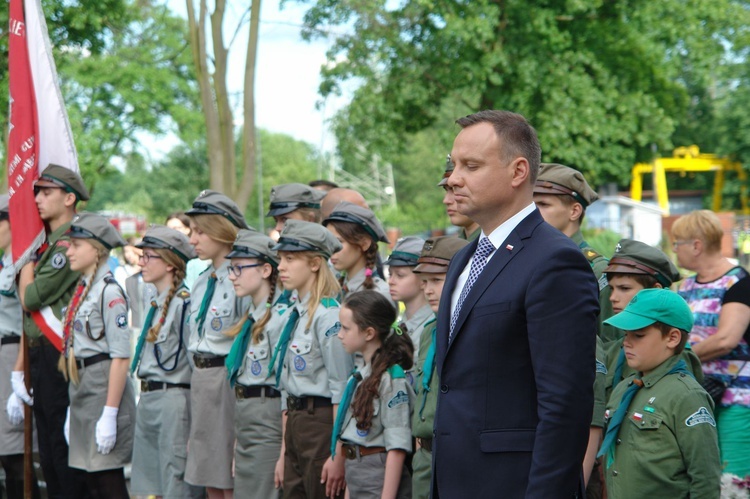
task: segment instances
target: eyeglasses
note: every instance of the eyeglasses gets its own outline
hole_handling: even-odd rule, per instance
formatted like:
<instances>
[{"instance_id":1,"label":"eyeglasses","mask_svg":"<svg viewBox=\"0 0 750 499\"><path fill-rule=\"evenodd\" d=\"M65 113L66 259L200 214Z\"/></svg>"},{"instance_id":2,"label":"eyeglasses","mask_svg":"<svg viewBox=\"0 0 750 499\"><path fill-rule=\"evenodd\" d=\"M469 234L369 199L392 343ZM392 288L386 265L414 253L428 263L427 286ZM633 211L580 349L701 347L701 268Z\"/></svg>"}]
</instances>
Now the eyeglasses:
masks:
<instances>
[{"instance_id":1,"label":"eyeglasses","mask_svg":"<svg viewBox=\"0 0 750 499\"><path fill-rule=\"evenodd\" d=\"M673 250L675 250L675 252L680 245L690 244L694 241L690 240L688 241L682 240L684 241L676 240L672 243Z\"/></svg>"},{"instance_id":2,"label":"eyeglasses","mask_svg":"<svg viewBox=\"0 0 750 499\"><path fill-rule=\"evenodd\" d=\"M143 261L146 266L152 258L155 259L162 259L162 257L156 254L151 254L143 253L143 254L139 256L139 260Z\"/></svg>"},{"instance_id":3,"label":"eyeglasses","mask_svg":"<svg viewBox=\"0 0 750 499\"><path fill-rule=\"evenodd\" d=\"M238 265L231 265L228 267L230 272L234 274L236 277L240 277L243 269L256 267L264 265L263 263L256 263L258 264Z\"/></svg>"}]
</instances>

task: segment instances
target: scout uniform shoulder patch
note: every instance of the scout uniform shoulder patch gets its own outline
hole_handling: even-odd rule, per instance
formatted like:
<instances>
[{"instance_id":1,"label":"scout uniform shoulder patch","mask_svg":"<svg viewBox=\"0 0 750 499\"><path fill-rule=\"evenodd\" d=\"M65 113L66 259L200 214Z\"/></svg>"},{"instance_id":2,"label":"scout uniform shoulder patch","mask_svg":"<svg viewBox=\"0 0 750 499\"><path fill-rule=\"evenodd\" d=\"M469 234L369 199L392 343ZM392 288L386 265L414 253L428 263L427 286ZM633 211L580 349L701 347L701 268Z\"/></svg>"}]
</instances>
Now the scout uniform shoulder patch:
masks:
<instances>
[{"instance_id":1,"label":"scout uniform shoulder patch","mask_svg":"<svg viewBox=\"0 0 750 499\"><path fill-rule=\"evenodd\" d=\"M604 363L603 363L597 359L596 360L596 373L606 374L609 372L608 371Z\"/></svg>"},{"instance_id":2,"label":"scout uniform shoulder patch","mask_svg":"<svg viewBox=\"0 0 750 499\"><path fill-rule=\"evenodd\" d=\"M119 314L116 318L116 323L119 328L124 329L128 326L127 314L121 313L123 314Z\"/></svg>"},{"instance_id":3,"label":"scout uniform shoulder patch","mask_svg":"<svg viewBox=\"0 0 750 499\"><path fill-rule=\"evenodd\" d=\"M604 288L608 287L608 281L606 275L603 274L598 280L598 285L600 293Z\"/></svg>"},{"instance_id":4,"label":"scout uniform shoulder patch","mask_svg":"<svg viewBox=\"0 0 750 499\"><path fill-rule=\"evenodd\" d=\"M406 392L402 390L399 390L394 397L391 398L387 404L390 409L408 402L409 398Z\"/></svg>"},{"instance_id":5,"label":"scout uniform shoulder patch","mask_svg":"<svg viewBox=\"0 0 750 499\"><path fill-rule=\"evenodd\" d=\"M341 324L337 321L333 326L326 331L325 336L326 338L331 337L337 335L341 328Z\"/></svg>"},{"instance_id":6,"label":"scout uniform shoulder patch","mask_svg":"<svg viewBox=\"0 0 750 499\"><path fill-rule=\"evenodd\" d=\"M55 253L51 260L51 265L53 268L58 270L64 268L67 262L66 256L62 253Z\"/></svg>"},{"instance_id":7,"label":"scout uniform shoulder patch","mask_svg":"<svg viewBox=\"0 0 750 499\"><path fill-rule=\"evenodd\" d=\"M685 423L687 427L692 427L701 424L709 424L714 427L716 426L715 419L707 409L706 407L701 407L700 409L686 418Z\"/></svg>"}]
</instances>

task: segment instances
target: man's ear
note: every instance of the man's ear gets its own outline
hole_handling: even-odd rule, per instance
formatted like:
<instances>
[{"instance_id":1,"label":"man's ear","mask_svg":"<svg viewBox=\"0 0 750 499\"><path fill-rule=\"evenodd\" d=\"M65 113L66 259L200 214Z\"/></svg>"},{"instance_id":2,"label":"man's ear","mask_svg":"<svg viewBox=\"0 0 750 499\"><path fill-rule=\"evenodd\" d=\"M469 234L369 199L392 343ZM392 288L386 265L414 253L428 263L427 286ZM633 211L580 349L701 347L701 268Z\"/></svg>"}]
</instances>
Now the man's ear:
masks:
<instances>
[{"instance_id":1,"label":"man's ear","mask_svg":"<svg viewBox=\"0 0 750 499\"><path fill-rule=\"evenodd\" d=\"M667 346L671 348L676 348L679 344L682 338L682 332L677 328L672 327L669 331L667 337Z\"/></svg>"},{"instance_id":2,"label":"man's ear","mask_svg":"<svg viewBox=\"0 0 750 499\"><path fill-rule=\"evenodd\" d=\"M64 201L65 206L69 208L75 208L75 207L77 203L77 199L75 194L70 192L66 192L65 194Z\"/></svg>"},{"instance_id":3,"label":"man's ear","mask_svg":"<svg viewBox=\"0 0 750 499\"><path fill-rule=\"evenodd\" d=\"M577 202L573 202L571 206L570 215L570 220L575 221L580 221L581 216L584 212L584 210L581 204Z\"/></svg>"},{"instance_id":4,"label":"man's ear","mask_svg":"<svg viewBox=\"0 0 750 499\"><path fill-rule=\"evenodd\" d=\"M513 160L509 167L513 169L513 176L511 180L511 186L515 188L520 187L529 178L530 174L530 167L529 163L527 159L523 157L518 157Z\"/></svg>"}]
</instances>

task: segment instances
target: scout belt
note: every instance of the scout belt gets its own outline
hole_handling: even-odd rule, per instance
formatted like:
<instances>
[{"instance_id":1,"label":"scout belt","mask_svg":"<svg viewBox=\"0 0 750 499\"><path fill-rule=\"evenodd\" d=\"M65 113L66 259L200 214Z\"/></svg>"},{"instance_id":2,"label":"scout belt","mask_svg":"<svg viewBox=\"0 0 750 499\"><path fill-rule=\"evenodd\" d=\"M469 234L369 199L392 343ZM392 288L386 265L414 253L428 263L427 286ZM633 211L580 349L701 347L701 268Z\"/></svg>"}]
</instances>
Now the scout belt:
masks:
<instances>
[{"instance_id":1,"label":"scout belt","mask_svg":"<svg viewBox=\"0 0 750 499\"><path fill-rule=\"evenodd\" d=\"M198 354L194 354L193 356L195 367L201 369L209 368L222 367L225 365L226 356L221 356L213 357L203 356Z\"/></svg>"},{"instance_id":2,"label":"scout belt","mask_svg":"<svg viewBox=\"0 0 750 499\"><path fill-rule=\"evenodd\" d=\"M7 336L0 339L0 345L12 344L16 344L20 343L21 338L19 337L21 336Z\"/></svg>"},{"instance_id":3,"label":"scout belt","mask_svg":"<svg viewBox=\"0 0 750 499\"><path fill-rule=\"evenodd\" d=\"M111 359L109 353L101 353L93 356L82 359L76 360L76 364L79 370L104 361Z\"/></svg>"},{"instance_id":4,"label":"scout belt","mask_svg":"<svg viewBox=\"0 0 750 499\"><path fill-rule=\"evenodd\" d=\"M301 397L297 397L289 395L287 398L287 409L292 411L297 410L301 410L315 408L331 407L333 405L331 399L317 396Z\"/></svg>"},{"instance_id":5,"label":"scout belt","mask_svg":"<svg viewBox=\"0 0 750 499\"><path fill-rule=\"evenodd\" d=\"M190 384L186 383L171 383L154 381L146 380L141 380L141 392L149 392L177 388L190 389Z\"/></svg>"},{"instance_id":6,"label":"scout belt","mask_svg":"<svg viewBox=\"0 0 750 499\"><path fill-rule=\"evenodd\" d=\"M382 453L386 452L386 448L381 446L377 447L365 447L360 445L352 444L343 444L342 449L344 456L348 459L353 460L362 457L370 455Z\"/></svg>"},{"instance_id":7,"label":"scout belt","mask_svg":"<svg viewBox=\"0 0 750 499\"><path fill-rule=\"evenodd\" d=\"M281 398L281 392L272 387L261 385L247 386L239 384L239 383L235 385L235 391L236 399L244 399L264 397L271 398Z\"/></svg>"}]
</instances>

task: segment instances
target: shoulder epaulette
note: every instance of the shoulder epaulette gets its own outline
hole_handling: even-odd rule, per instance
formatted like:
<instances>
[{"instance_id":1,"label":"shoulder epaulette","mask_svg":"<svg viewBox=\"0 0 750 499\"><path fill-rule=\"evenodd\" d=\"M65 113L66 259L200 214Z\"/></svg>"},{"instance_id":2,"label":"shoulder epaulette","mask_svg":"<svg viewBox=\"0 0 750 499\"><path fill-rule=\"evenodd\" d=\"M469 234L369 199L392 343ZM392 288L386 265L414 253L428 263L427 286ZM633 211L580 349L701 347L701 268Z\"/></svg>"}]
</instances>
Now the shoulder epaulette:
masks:
<instances>
[{"instance_id":1,"label":"shoulder epaulette","mask_svg":"<svg viewBox=\"0 0 750 499\"><path fill-rule=\"evenodd\" d=\"M190 298L190 292L187 290L183 289L177 293L177 297L178 297L183 300L186 300Z\"/></svg>"},{"instance_id":2,"label":"shoulder epaulette","mask_svg":"<svg viewBox=\"0 0 750 499\"><path fill-rule=\"evenodd\" d=\"M400 379L405 378L405 373L403 369L400 365L396 364L394 364L388 368L388 372L390 375L392 379Z\"/></svg>"},{"instance_id":3,"label":"shoulder epaulette","mask_svg":"<svg viewBox=\"0 0 750 499\"><path fill-rule=\"evenodd\" d=\"M596 260L600 258L605 258L606 261L605 257L594 250L590 248L585 248L587 249L583 250L584 255L590 263L592 263Z\"/></svg>"},{"instance_id":4,"label":"shoulder epaulette","mask_svg":"<svg viewBox=\"0 0 750 499\"><path fill-rule=\"evenodd\" d=\"M335 299L330 297L325 297L321 299L320 303L326 308L338 307L339 306L339 302Z\"/></svg>"}]
</instances>

